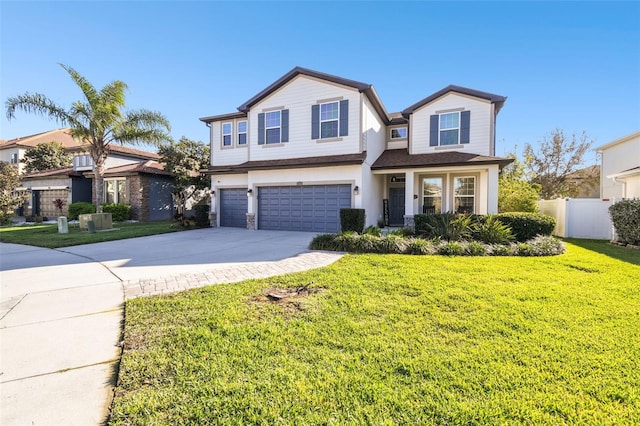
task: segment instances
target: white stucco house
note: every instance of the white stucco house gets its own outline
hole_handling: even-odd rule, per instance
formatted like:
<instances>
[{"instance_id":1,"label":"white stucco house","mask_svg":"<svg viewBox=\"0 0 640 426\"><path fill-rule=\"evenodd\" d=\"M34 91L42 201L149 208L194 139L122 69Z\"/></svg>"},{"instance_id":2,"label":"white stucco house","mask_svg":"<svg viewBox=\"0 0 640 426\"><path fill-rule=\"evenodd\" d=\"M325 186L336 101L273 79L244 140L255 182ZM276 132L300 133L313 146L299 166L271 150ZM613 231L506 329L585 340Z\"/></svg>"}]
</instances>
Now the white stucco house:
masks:
<instances>
[{"instance_id":1,"label":"white stucco house","mask_svg":"<svg viewBox=\"0 0 640 426\"><path fill-rule=\"evenodd\" d=\"M337 232L340 226L339 209L349 207L366 209L366 225L413 226L413 216L418 213L454 211L482 214L497 212L499 169L513 160L495 157L495 132L496 118L506 99L502 96L457 86L449 86L417 102L399 113L388 113L372 85L303 68L296 67L240 106L236 112L200 118L210 128L211 164L206 173L211 176L211 215L213 225L244 227L252 229L302 230L320 232Z\"/></svg>"},{"instance_id":2,"label":"white stucco house","mask_svg":"<svg viewBox=\"0 0 640 426\"><path fill-rule=\"evenodd\" d=\"M595 148L597 152L601 153L602 158L601 181L601 197L605 199L616 201L627 198L640 198L640 131L636 132Z\"/></svg>"}]
</instances>

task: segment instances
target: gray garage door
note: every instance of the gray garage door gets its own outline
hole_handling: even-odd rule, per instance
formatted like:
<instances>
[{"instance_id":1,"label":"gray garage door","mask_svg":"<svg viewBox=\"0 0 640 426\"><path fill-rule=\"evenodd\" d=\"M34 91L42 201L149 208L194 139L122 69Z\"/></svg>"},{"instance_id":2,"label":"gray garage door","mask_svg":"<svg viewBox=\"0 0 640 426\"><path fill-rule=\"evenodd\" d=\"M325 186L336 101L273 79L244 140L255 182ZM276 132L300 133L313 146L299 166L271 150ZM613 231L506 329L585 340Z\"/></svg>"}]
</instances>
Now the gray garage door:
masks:
<instances>
[{"instance_id":1,"label":"gray garage door","mask_svg":"<svg viewBox=\"0 0 640 426\"><path fill-rule=\"evenodd\" d=\"M258 188L258 229L308 231L321 232L337 232L340 228L339 212L341 208L351 208L351 185L315 185L313 186L294 186L266 187Z\"/></svg>"},{"instance_id":2,"label":"gray garage door","mask_svg":"<svg viewBox=\"0 0 640 426\"><path fill-rule=\"evenodd\" d=\"M247 207L248 203L247 198L247 188L236 188L232 189L220 189L220 225L227 227L238 227L245 228L247 224L246 219Z\"/></svg>"}]
</instances>

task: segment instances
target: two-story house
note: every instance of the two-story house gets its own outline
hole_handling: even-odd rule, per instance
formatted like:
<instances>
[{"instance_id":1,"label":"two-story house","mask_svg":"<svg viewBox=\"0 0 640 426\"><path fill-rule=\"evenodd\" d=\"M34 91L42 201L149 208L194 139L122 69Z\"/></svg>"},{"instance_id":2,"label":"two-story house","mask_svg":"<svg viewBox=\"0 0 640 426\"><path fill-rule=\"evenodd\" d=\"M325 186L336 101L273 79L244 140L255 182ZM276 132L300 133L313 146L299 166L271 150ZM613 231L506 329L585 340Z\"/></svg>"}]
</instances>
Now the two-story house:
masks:
<instances>
[{"instance_id":1,"label":"two-story house","mask_svg":"<svg viewBox=\"0 0 640 426\"><path fill-rule=\"evenodd\" d=\"M602 165L600 185L600 189L601 197L615 201L623 199L640 198L640 130L633 133L598 147L595 149L602 155Z\"/></svg>"},{"instance_id":2,"label":"two-story house","mask_svg":"<svg viewBox=\"0 0 640 426\"><path fill-rule=\"evenodd\" d=\"M86 147L72 137L68 128L64 128L0 142L0 159L18 166L20 171L24 171L24 165L21 161L26 151L42 143L56 141L69 153L72 154L72 164L64 168L27 173L22 175L22 185L19 189L28 191L30 195L20 214L50 217L65 214L68 204L79 201L94 202L92 181L93 175L93 161ZM131 205L133 218L143 220L162 220L171 219L173 212L171 193L173 180L158 161L161 157L155 153L115 144L109 146L109 153L105 163L104 198L101 203L122 203ZM65 201L65 207L62 212L57 210L54 203L57 198Z\"/></svg>"},{"instance_id":3,"label":"two-story house","mask_svg":"<svg viewBox=\"0 0 640 426\"><path fill-rule=\"evenodd\" d=\"M352 207L366 209L366 225L412 226L414 214L453 211L483 214L497 212L499 168L512 161L495 156L495 118L505 102L505 97L456 86L449 86L417 102L400 113L388 113L371 85L303 68L296 67L240 106L237 112L201 118L210 129L211 165L207 172L211 175L212 201L212 223L217 225L265 229L335 232L340 228L339 209Z\"/></svg>"}]
</instances>

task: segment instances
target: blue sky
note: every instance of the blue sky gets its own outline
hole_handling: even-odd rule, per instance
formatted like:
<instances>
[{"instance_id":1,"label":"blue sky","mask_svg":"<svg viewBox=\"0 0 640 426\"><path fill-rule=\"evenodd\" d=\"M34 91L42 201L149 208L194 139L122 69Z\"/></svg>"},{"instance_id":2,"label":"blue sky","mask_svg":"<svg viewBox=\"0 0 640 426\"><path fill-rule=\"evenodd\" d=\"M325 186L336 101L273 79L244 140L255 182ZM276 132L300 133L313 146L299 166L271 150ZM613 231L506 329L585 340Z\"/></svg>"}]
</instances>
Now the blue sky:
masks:
<instances>
[{"instance_id":1,"label":"blue sky","mask_svg":"<svg viewBox=\"0 0 640 426\"><path fill-rule=\"evenodd\" d=\"M197 118L229 112L297 65L373 84L389 112L399 111L451 83L509 97L497 122L497 155L537 142L556 127L569 133L586 131L597 146L640 129L640 2L212 2L145 1L141 2L21 2L0 1L0 95L3 105L0 124L0 138L9 139L60 127L46 118L18 112L15 120L7 122L3 106L7 98L26 92L41 92L66 107L82 96L58 63L70 65L99 87L115 79L128 83L127 106L132 109L145 108L162 112L172 122L172 136L208 142L207 128Z\"/></svg>"}]
</instances>

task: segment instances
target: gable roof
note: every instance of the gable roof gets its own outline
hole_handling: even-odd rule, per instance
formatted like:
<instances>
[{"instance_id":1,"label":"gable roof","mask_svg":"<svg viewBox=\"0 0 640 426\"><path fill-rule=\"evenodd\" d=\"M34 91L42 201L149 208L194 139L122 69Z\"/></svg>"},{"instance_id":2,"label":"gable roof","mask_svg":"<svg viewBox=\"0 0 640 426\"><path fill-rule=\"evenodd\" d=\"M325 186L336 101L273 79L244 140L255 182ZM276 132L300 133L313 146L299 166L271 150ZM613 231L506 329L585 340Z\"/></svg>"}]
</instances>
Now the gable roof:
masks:
<instances>
[{"instance_id":1,"label":"gable roof","mask_svg":"<svg viewBox=\"0 0 640 426\"><path fill-rule=\"evenodd\" d=\"M460 165L462 166L480 164L498 164L501 168L509 164L515 160L512 159L452 151L423 154L409 154L407 149L394 149L384 151L371 167L372 170L389 169L397 169L411 167L420 167L455 166Z\"/></svg>"},{"instance_id":2,"label":"gable roof","mask_svg":"<svg viewBox=\"0 0 640 426\"><path fill-rule=\"evenodd\" d=\"M88 144L82 144L72 137L70 133L70 128L62 128L27 136L17 138L5 141L0 139L0 149L4 149L16 147L33 148L40 144L54 141L59 143L66 151L84 151L88 150ZM110 153L117 154L140 159L151 159L156 160L161 157L156 153L117 144L109 144L109 149Z\"/></svg>"},{"instance_id":3,"label":"gable roof","mask_svg":"<svg viewBox=\"0 0 640 426\"><path fill-rule=\"evenodd\" d=\"M246 116L251 107L279 89L299 75L303 75L327 81L341 85L354 88L368 97L377 113L386 124L389 124L390 120L389 116L372 85L370 84L348 79L333 75L297 66L238 107L237 109ZM201 121L206 122L218 121L222 119L238 118L237 113L232 113L200 118Z\"/></svg>"},{"instance_id":4,"label":"gable roof","mask_svg":"<svg viewBox=\"0 0 640 426\"><path fill-rule=\"evenodd\" d=\"M445 95L450 92L454 92L488 100L495 104L496 104L496 114L501 109L507 98L503 96L455 85L450 85L421 100L402 111L402 115L407 118L416 110L438 98Z\"/></svg>"}]
</instances>

